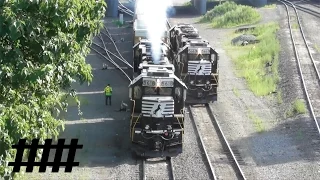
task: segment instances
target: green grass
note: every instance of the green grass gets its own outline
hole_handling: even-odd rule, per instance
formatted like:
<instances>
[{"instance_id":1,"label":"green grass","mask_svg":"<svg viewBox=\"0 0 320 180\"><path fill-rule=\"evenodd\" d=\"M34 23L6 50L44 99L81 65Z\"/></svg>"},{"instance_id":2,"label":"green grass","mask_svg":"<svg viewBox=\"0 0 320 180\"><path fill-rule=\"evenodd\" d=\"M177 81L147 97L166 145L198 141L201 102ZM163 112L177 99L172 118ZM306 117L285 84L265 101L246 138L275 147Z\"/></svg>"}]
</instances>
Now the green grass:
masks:
<instances>
[{"instance_id":1,"label":"green grass","mask_svg":"<svg viewBox=\"0 0 320 180\"><path fill-rule=\"evenodd\" d=\"M297 22L293 22L292 24L292 28L295 29L299 29L299 26Z\"/></svg>"},{"instance_id":2,"label":"green grass","mask_svg":"<svg viewBox=\"0 0 320 180\"><path fill-rule=\"evenodd\" d=\"M276 33L280 26L276 23L270 23L266 24L257 26L254 30L250 30L245 33L256 35L258 40L260 40L260 42L256 44L244 46L235 46L231 45L231 39L242 34L240 33L233 33L228 41L228 43L225 48L228 54L234 62L237 70L237 75L246 79L249 88L255 95L260 96L264 96L276 91L279 80L279 76L278 69L279 61L278 57L280 50L280 45L279 41L276 36ZM273 64L267 68L266 66L268 62Z\"/></svg>"},{"instance_id":3,"label":"green grass","mask_svg":"<svg viewBox=\"0 0 320 180\"><path fill-rule=\"evenodd\" d=\"M219 27L223 28L228 27L233 27L237 26L250 24L258 22L261 18L261 15L253 8L249 6L242 5L238 5L235 3L231 1L227 1L215 7L200 18L199 22L206 23L204 22L209 22L214 27Z\"/></svg>"},{"instance_id":4,"label":"green grass","mask_svg":"<svg viewBox=\"0 0 320 180\"><path fill-rule=\"evenodd\" d=\"M317 52L320 53L320 48L316 43L314 46Z\"/></svg>"},{"instance_id":5,"label":"green grass","mask_svg":"<svg viewBox=\"0 0 320 180\"><path fill-rule=\"evenodd\" d=\"M289 118L287 117L292 117L299 114L305 114L307 111L307 109L303 101L304 100L298 99L296 99L292 104L291 106L286 113L286 117Z\"/></svg>"},{"instance_id":6,"label":"green grass","mask_svg":"<svg viewBox=\"0 0 320 180\"><path fill-rule=\"evenodd\" d=\"M235 96L239 97L240 95L239 90L237 88L233 88L232 90L235 95Z\"/></svg>"},{"instance_id":7,"label":"green grass","mask_svg":"<svg viewBox=\"0 0 320 180\"><path fill-rule=\"evenodd\" d=\"M247 113L248 117L253 121L254 125L255 128L258 133L261 133L265 131L265 126L261 118L260 118L256 115L249 109Z\"/></svg>"},{"instance_id":8,"label":"green grass","mask_svg":"<svg viewBox=\"0 0 320 180\"><path fill-rule=\"evenodd\" d=\"M276 4L268 4L263 7L264 8L268 9L272 9L276 8Z\"/></svg>"}]
</instances>

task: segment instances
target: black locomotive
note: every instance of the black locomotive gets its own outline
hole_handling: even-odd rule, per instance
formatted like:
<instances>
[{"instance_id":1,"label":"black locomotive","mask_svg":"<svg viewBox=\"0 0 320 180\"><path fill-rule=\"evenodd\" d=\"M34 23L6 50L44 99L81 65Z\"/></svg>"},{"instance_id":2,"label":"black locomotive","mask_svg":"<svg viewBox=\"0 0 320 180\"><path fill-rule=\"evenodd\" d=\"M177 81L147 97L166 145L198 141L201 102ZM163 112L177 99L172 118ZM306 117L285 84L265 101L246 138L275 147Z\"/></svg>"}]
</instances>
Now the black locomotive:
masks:
<instances>
[{"instance_id":1,"label":"black locomotive","mask_svg":"<svg viewBox=\"0 0 320 180\"><path fill-rule=\"evenodd\" d=\"M175 56L173 63L176 69L175 74L187 85L188 89L187 94L186 103L191 104L204 104L212 102L217 100L218 76L218 64L219 56L217 52L210 46L209 42L203 39L199 34L196 28L189 24L178 24L169 29L169 41L171 46L172 52L171 56Z\"/></svg>"},{"instance_id":2,"label":"black locomotive","mask_svg":"<svg viewBox=\"0 0 320 180\"><path fill-rule=\"evenodd\" d=\"M133 64L134 78L129 87L129 96L132 101L131 108L132 113L130 123L132 147L133 151L139 156L148 157L156 157L175 156L182 153L183 136L184 128L184 108L187 87L185 85L174 73L174 67L168 58L168 50L169 46L162 42L162 54L159 62L155 63L151 51L151 43L145 39L141 39L134 47L134 62Z\"/></svg>"}]
</instances>

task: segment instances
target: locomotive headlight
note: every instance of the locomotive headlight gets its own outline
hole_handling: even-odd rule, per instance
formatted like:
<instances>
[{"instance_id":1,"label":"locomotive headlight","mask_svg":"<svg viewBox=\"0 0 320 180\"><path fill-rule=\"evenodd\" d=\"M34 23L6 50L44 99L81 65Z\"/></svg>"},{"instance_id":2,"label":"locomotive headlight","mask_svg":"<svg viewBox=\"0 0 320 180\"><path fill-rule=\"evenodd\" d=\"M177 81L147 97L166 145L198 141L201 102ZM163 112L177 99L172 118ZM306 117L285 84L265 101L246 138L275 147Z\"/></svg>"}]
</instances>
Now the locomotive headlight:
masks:
<instances>
[{"instance_id":1,"label":"locomotive headlight","mask_svg":"<svg viewBox=\"0 0 320 180\"><path fill-rule=\"evenodd\" d=\"M161 83L159 79L157 79L156 85L157 87L161 87Z\"/></svg>"},{"instance_id":2,"label":"locomotive headlight","mask_svg":"<svg viewBox=\"0 0 320 180\"><path fill-rule=\"evenodd\" d=\"M148 125L146 125L145 128L147 130L151 127Z\"/></svg>"},{"instance_id":3,"label":"locomotive headlight","mask_svg":"<svg viewBox=\"0 0 320 180\"><path fill-rule=\"evenodd\" d=\"M206 84L209 85L210 83L210 81L207 81Z\"/></svg>"},{"instance_id":4,"label":"locomotive headlight","mask_svg":"<svg viewBox=\"0 0 320 180\"><path fill-rule=\"evenodd\" d=\"M201 50L202 49L198 48L198 55L201 54Z\"/></svg>"},{"instance_id":5,"label":"locomotive headlight","mask_svg":"<svg viewBox=\"0 0 320 180\"><path fill-rule=\"evenodd\" d=\"M192 80L191 79L190 84L194 84L194 81Z\"/></svg>"}]
</instances>

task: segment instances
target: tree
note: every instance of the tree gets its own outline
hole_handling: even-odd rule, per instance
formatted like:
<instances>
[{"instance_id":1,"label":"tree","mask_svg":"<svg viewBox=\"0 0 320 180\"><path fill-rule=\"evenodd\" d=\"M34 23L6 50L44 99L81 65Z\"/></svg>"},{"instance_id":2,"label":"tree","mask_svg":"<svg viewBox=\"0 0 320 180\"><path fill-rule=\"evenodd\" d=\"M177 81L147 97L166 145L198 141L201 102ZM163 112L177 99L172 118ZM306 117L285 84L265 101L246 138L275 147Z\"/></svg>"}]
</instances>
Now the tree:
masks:
<instances>
[{"instance_id":1,"label":"tree","mask_svg":"<svg viewBox=\"0 0 320 180\"><path fill-rule=\"evenodd\" d=\"M7 166L8 161L13 161L15 154L15 150L10 149L12 145L17 143L21 138L25 138L30 141L34 138L39 138L43 143L46 138L58 137L61 126L63 130L63 121L54 115L62 110L66 111L67 105L66 100L62 100L63 92L72 95L76 94L71 88L71 84L76 81L82 83L86 82L90 83L92 79L91 66L85 63L85 57L90 51L89 47L91 44L92 37L98 33L102 25L101 18L104 18L106 3L102 0L0 0L0 176L11 175L12 168Z\"/></svg>"}]
</instances>

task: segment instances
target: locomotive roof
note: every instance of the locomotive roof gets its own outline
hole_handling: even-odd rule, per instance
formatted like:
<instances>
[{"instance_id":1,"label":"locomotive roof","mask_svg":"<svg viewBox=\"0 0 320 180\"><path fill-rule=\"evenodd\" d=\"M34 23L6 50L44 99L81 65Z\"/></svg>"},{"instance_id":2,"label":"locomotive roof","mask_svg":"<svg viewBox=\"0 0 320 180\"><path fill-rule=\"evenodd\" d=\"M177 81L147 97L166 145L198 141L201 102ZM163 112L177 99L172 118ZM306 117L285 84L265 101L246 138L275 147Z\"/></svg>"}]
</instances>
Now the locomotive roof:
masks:
<instances>
[{"instance_id":1,"label":"locomotive roof","mask_svg":"<svg viewBox=\"0 0 320 180\"><path fill-rule=\"evenodd\" d=\"M182 35L186 37L200 37L198 30L193 26L190 24L177 24L174 28L179 31L179 34Z\"/></svg>"},{"instance_id":2,"label":"locomotive roof","mask_svg":"<svg viewBox=\"0 0 320 180\"><path fill-rule=\"evenodd\" d=\"M160 60L160 64L154 64L152 59L151 42L147 39L141 39L140 42L135 45L134 48L137 46L142 50L144 61L139 65L139 69L142 69L141 74L134 79L132 81L129 86L130 87L142 78L146 77L158 79L165 78L171 78L176 80L177 81L186 88L187 88L185 84L174 74L175 69L173 63L172 65L166 56L166 51L171 47L165 43L161 43L162 56L161 56Z\"/></svg>"}]
</instances>

